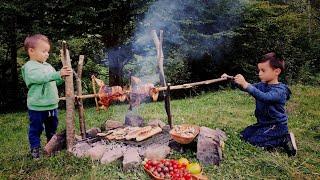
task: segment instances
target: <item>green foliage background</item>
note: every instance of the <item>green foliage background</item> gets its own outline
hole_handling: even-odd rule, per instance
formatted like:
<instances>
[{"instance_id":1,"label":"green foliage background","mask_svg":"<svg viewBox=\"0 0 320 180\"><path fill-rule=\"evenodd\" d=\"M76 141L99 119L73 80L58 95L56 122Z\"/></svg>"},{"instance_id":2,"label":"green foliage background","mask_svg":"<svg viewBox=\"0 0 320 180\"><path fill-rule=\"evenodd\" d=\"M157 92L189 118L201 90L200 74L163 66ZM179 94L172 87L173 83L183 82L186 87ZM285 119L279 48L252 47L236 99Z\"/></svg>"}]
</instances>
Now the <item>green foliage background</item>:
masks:
<instances>
[{"instance_id":1,"label":"green foliage background","mask_svg":"<svg viewBox=\"0 0 320 180\"><path fill-rule=\"evenodd\" d=\"M198 0L197 4L203 13L197 20L188 19L183 16L175 18L171 23L175 23L182 27L181 34L190 39L183 42L189 44L188 49L180 47L176 44L171 44L165 33L164 45L165 59L165 70L167 81L176 84L199 81L218 77L223 73L235 74L242 73L251 82L258 81L256 74L256 63L263 54L270 51L276 51L284 57L287 69L281 80L290 84L299 83L319 85L320 34L320 6L318 1L293 0L289 1L257 1L253 0L243 1L220 0L212 1ZM119 69L115 71L103 62L113 60L106 57L105 53L108 48L119 47L130 44L139 24L143 26L149 26L142 21L152 4L155 0L91 1L54 1L48 2L11 0L3 2L0 6L1 17L0 26L1 33L0 38L0 93L4 96L0 98L1 111L12 109L16 104L24 108L27 90L20 75L20 68L28 59L22 47L24 38L29 34L40 33L46 34L52 41L52 52L49 61L58 71L61 67L59 52L61 40L67 40L75 69L80 54L85 54L85 63L83 76L84 88L84 93L91 93L90 82L90 76L94 74L108 83L122 85L128 84L132 72L140 71L142 60L139 53L137 54L131 52L129 60L118 61ZM223 17L227 28L223 29L209 29L213 23L220 15ZM199 39L208 42L224 41L213 49L200 44ZM166 12L164 8L162 13L158 14L161 20L166 20ZM141 51L155 51L154 47L142 47ZM120 76L120 80L113 81L116 75ZM231 11L229 7L231 3L235 4ZM190 1L176 1L182 4ZM63 86L59 89L63 96ZM143 73L155 73L149 70ZM195 53L199 55L195 59Z\"/></svg>"}]
</instances>

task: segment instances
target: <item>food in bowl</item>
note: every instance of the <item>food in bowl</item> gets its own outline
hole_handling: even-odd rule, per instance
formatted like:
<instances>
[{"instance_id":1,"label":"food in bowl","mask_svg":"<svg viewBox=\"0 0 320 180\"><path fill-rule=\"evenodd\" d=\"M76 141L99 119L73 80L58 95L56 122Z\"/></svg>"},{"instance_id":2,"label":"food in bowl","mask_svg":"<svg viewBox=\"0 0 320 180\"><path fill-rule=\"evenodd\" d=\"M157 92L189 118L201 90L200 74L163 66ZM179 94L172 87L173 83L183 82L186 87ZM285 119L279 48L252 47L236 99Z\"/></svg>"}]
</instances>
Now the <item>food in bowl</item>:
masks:
<instances>
[{"instance_id":1,"label":"food in bowl","mask_svg":"<svg viewBox=\"0 0 320 180\"><path fill-rule=\"evenodd\" d=\"M193 140L198 134L200 129L198 126L194 125L182 124L183 125L178 125L174 126L172 130L170 132L171 137L177 142L183 144L187 144L193 141Z\"/></svg>"}]
</instances>

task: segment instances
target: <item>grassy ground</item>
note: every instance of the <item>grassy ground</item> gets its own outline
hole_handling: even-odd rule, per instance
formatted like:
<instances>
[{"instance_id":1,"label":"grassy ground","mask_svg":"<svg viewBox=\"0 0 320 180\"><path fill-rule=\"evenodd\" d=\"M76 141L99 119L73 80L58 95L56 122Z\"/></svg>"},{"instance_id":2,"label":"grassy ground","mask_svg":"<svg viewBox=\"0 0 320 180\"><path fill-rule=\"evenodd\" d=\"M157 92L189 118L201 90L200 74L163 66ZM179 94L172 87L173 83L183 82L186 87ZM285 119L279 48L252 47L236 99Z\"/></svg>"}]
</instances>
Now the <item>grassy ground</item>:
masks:
<instances>
[{"instance_id":1,"label":"grassy ground","mask_svg":"<svg viewBox=\"0 0 320 180\"><path fill-rule=\"evenodd\" d=\"M255 122L254 112L254 100L245 93L237 90L227 90L203 94L196 97L172 101L172 110L174 123L191 123L212 128L220 128L228 134L224 153L225 159L220 166L204 166L204 172L212 179L273 179L277 178L286 179L320 179L320 87L292 86L293 95L287 106L290 118L289 123L290 130L294 132L297 138L299 151L296 157L290 158L282 151L268 152L250 145L240 140L239 132L247 126ZM120 161L107 165L101 165L88 159L78 159L68 154L64 151L53 157L45 157L38 161L30 160L27 136L27 127L28 123L27 112L1 115L0 124L1 129L0 134L0 179L116 179L149 179L142 169L131 173L123 173ZM96 112L94 108L87 108L85 116L88 127L99 127L105 120L110 119L122 121L129 105L114 105L107 111ZM147 120L156 118L166 120L163 102L145 104L140 108L138 113ZM174 152L170 157L177 158L184 156L195 161L195 153L189 152L183 155ZM64 129L64 122L65 112L61 110L59 130Z\"/></svg>"}]
</instances>

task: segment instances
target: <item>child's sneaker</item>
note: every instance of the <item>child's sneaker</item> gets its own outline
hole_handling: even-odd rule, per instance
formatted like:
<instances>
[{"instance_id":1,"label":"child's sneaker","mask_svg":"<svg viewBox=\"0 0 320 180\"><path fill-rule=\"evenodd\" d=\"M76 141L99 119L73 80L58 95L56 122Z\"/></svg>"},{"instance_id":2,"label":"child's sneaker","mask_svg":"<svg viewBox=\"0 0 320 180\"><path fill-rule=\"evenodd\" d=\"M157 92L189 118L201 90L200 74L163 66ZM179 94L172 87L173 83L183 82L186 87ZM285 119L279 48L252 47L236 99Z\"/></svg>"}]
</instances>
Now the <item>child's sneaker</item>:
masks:
<instances>
[{"instance_id":1,"label":"child's sneaker","mask_svg":"<svg viewBox=\"0 0 320 180\"><path fill-rule=\"evenodd\" d=\"M286 137L286 141L284 147L289 157L290 156L295 156L297 153L297 147L294 135L291 131Z\"/></svg>"},{"instance_id":2,"label":"child's sneaker","mask_svg":"<svg viewBox=\"0 0 320 180\"><path fill-rule=\"evenodd\" d=\"M40 148L39 147L37 148L32 148L31 150L31 154L32 158L36 160L40 159Z\"/></svg>"}]
</instances>

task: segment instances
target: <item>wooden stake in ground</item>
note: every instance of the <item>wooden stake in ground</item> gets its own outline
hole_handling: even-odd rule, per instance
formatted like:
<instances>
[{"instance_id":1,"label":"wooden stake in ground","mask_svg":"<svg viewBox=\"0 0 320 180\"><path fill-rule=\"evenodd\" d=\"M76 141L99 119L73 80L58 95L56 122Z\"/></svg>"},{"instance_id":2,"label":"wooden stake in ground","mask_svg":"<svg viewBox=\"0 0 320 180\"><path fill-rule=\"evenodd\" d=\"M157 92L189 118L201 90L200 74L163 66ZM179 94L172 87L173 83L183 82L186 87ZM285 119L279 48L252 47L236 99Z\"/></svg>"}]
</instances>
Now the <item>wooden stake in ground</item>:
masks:
<instances>
[{"instance_id":1,"label":"wooden stake in ground","mask_svg":"<svg viewBox=\"0 0 320 180\"><path fill-rule=\"evenodd\" d=\"M156 30L152 30L152 34L154 42L156 47L157 53L157 57L158 63L157 70L159 74L160 82L161 86L164 87L166 86L165 75L164 77L163 61L164 57L162 48L163 36L163 30L160 30L160 38L158 38L158 36L156 32Z\"/></svg>"},{"instance_id":2,"label":"wooden stake in ground","mask_svg":"<svg viewBox=\"0 0 320 180\"><path fill-rule=\"evenodd\" d=\"M85 124L84 111L83 102L82 98L76 98L76 102L78 107L79 118L80 130L82 139L85 139L86 137L86 129ZM79 60L77 70L76 86L77 88L77 97L81 97L82 95L82 83L81 85L82 71L83 67L84 55L80 55L79 58Z\"/></svg>"},{"instance_id":3,"label":"wooden stake in ground","mask_svg":"<svg viewBox=\"0 0 320 180\"><path fill-rule=\"evenodd\" d=\"M93 90L94 94L96 94L96 88L95 77L93 74L91 77ZM96 111L99 111L99 106L97 96L93 97L95 98L96 107Z\"/></svg>"},{"instance_id":4,"label":"wooden stake in ground","mask_svg":"<svg viewBox=\"0 0 320 180\"><path fill-rule=\"evenodd\" d=\"M73 74L69 75L71 76L66 76L65 79L65 85L66 105L66 132L67 146L67 150L70 151L74 143L75 131L74 112L74 99L75 101L74 93L73 78ZM68 49L66 47L66 43L67 42L63 41L62 46L62 50L60 50L61 55L61 59L63 66L67 66L71 68L72 68L71 63L71 61Z\"/></svg>"},{"instance_id":5,"label":"wooden stake in ground","mask_svg":"<svg viewBox=\"0 0 320 180\"><path fill-rule=\"evenodd\" d=\"M160 35L159 39L158 36L156 32L156 30L152 30L152 35L157 51L157 56L158 64L157 68L159 75L160 83L162 87L168 86L166 84L166 82L164 72L163 64L163 60L164 58L162 46L163 40L163 30L160 30ZM172 128L172 117L170 107L170 98L167 98L167 92L163 92L165 103L165 109L167 114L168 120L169 127ZM169 90L171 89L169 88L168 88Z\"/></svg>"}]
</instances>

